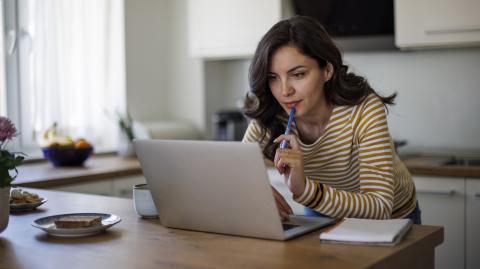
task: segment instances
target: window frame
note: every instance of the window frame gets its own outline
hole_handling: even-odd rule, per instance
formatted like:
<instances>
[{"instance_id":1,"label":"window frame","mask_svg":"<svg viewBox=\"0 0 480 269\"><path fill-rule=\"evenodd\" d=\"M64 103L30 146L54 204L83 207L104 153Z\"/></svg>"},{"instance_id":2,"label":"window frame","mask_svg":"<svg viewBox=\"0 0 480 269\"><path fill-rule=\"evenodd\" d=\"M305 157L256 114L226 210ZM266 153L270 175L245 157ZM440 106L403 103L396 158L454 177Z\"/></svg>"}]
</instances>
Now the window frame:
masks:
<instances>
[{"instance_id":1,"label":"window frame","mask_svg":"<svg viewBox=\"0 0 480 269\"><path fill-rule=\"evenodd\" d=\"M20 86L19 69L18 32L19 34L18 23L18 2L15 0L2 0L3 20L5 32L4 34L6 47L4 50L5 54L5 88L6 102L4 111L6 111L6 116L17 126L21 126ZM10 143L10 148L21 150L23 143L23 139L21 134L17 139L13 139Z\"/></svg>"}]
</instances>

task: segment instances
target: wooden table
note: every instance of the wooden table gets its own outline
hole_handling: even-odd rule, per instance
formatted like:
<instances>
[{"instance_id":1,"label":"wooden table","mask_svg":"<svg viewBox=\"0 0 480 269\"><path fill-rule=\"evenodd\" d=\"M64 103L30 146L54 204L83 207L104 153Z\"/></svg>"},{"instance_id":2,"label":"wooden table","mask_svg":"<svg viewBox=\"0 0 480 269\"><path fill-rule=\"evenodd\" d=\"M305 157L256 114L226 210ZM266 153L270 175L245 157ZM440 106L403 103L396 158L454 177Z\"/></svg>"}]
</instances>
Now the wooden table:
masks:
<instances>
[{"instance_id":1,"label":"wooden table","mask_svg":"<svg viewBox=\"0 0 480 269\"><path fill-rule=\"evenodd\" d=\"M0 236L0 268L89 268L269 268L434 268L434 248L443 242L443 228L439 227L414 225L402 243L394 247L374 246L362 246L320 243L318 238L319 230L286 242L229 236L165 228L161 226L158 219L148 220L137 217L132 206L132 200L117 198L41 190L33 190L49 200L37 210L26 213L11 214L9 226ZM76 238L64 238L52 237L30 225L33 220L50 215L75 212L96 212L116 214L122 218L121 222L104 233L95 236Z\"/></svg>"}]
</instances>

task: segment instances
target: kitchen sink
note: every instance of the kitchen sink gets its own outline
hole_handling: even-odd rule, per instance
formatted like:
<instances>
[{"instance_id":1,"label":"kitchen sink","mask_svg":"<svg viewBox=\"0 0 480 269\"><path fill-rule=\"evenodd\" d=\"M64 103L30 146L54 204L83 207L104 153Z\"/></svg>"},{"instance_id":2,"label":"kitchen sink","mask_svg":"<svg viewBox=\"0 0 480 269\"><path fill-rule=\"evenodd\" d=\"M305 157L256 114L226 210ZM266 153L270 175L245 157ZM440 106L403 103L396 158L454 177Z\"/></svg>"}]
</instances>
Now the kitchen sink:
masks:
<instances>
[{"instance_id":1,"label":"kitchen sink","mask_svg":"<svg viewBox=\"0 0 480 269\"><path fill-rule=\"evenodd\" d=\"M426 164L434 166L455 166L480 167L480 158L471 158L455 157L452 157L448 158L444 158L429 160L425 161L425 165Z\"/></svg>"},{"instance_id":2,"label":"kitchen sink","mask_svg":"<svg viewBox=\"0 0 480 269\"><path fill-rule=\"evenodd\" d=\"M445 165L462 166L480 166L480 158L474 158L476 159L470 158L462 158L454 157L452 158L447 160L442 163L441 165Z\"/></svg>"}]
</instances>

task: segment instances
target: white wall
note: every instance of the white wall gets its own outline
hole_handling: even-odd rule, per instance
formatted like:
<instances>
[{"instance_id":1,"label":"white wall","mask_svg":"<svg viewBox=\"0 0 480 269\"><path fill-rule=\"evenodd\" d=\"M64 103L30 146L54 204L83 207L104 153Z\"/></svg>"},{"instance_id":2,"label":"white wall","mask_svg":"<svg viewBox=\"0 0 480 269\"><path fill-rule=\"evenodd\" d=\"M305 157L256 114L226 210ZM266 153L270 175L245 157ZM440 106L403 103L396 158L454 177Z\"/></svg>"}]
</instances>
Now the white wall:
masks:
<instances>
[{"instance_id":1,"label":"white wall","mask_svg":"<svg viewBox=\"0 0 480 269\"><path fill-rule=\"evenodd\" d=\"M126 58L127 80L127 104L135 119L147 121L170 120L192 123L199 131L204 131L205 127L203 80L203 64L200 60L192 58L188 54L187 13L186 0L125 0L126 23Z\"/></svg>"},{"instance_id":2,"label":"white wall","mask_svg":"<svg viewBox=\"0 0 480 269\"><path fill-rule=\"evenodd\" d=\"M125 0L125 33L127 101L127 105L131 112L133 117L138 120L154 120L166 117L167 109L167 92L166 90L167 78L168 35L170 22L167 17L168 11L165 7L168 0Z\"/></svg>"},{"instance_id":3,"label":"white wall","mask_svg":"<svg viewBox=\"0 0 480 269\"><path fill-rule=\"evenodd\" d=\"M167 20L171 22L169 29L169 44L167 68L166 68L168 105L166 107L167 111L166 116L171 119L179 120L191 123L201 131L205 131L205 103L203 67L203 63L200 59L193 58L189 55L187 17L187 9L186 0L170 0Z\"/></svg>"},{"instance_id":4,"label":"white wall","mask_svg":"<svg viewBox=\"0 0 480 269\"><path fill-rule=\"evenodd\" d=\"M395 106L391 110L389 117L389 125L393 137L399 139L407 139L409 144L404 150L411 151L443 151L478 152L480 148L480 122L478 118L480 114L480 48L452 49L408 52L394 51L383 52L345 53L345 61L361 74L366 76L373 87L386 94L397 91L398 95Z\"/></svg>"}]
</instances>

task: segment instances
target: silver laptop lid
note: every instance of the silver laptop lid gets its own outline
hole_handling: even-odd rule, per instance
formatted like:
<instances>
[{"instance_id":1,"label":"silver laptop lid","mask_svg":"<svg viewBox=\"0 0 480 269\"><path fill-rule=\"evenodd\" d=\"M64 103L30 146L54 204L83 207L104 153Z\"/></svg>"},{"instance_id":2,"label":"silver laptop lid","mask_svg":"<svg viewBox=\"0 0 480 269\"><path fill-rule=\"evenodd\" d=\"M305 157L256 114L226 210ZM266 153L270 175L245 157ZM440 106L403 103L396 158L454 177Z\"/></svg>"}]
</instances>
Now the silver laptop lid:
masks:
<instances>
[{"instance_id":1,"label":"silver laptop lid","mask_svg":"<svg viewBox=\"0 0 480 269\"><path fill-rule=\"evenodd\" d=\"M284 238L283 231L269 183L260 148L258 144L247 144L238 142L197 141L175 140L135 140L134 145L157 208L162 225L169 227L228 234L274 239L280 240Z\"/></svg>"}]
</instances>

